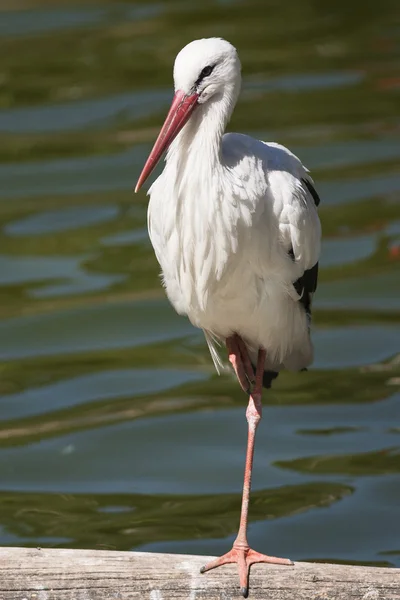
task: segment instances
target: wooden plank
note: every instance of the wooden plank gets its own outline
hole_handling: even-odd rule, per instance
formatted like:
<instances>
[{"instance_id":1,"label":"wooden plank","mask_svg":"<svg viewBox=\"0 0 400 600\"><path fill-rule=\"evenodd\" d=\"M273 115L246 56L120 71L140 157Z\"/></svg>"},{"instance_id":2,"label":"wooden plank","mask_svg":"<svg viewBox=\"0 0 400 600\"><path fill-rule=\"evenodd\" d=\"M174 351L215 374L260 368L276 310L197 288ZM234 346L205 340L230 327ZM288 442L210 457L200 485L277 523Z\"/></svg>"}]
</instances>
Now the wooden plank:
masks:
<instances>
[{"instance_id":1,"label":"wooden plank","mask_svg":"<svg viewBox=\"0 0 400 600\"><path fill-rule=\"evenodd\" d=\"M228 565L201 575L198 569L211 557L131 552L55 549L0 548L0 600L171 600L175 599L196 600L221 600L240 599L237 573L235 565ZM295 563L295 567L285 567L273 565L256 565L251 569L249 599L259 600L400 600L400 570L396 569L312 563Z\"/></svg>"}]
</instances>

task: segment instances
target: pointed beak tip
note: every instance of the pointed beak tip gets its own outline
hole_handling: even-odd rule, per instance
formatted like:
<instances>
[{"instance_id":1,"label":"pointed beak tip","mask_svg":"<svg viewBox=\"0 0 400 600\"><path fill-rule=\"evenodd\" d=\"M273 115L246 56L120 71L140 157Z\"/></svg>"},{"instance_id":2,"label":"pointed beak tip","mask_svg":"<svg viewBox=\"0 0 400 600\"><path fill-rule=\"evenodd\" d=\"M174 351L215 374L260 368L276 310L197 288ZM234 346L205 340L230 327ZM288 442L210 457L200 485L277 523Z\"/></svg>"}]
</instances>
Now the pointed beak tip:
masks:
<instances>
[{"instance_id":1,"label":"pointed beak tip","mask_svg":"<svg viewBox=\"0 0 400 600\"><path fill-rule=\"evenodd\" d=\"M141 188L144 182L142 176L140 176L136 183L134 190L135 195Z\"/></svg>"}]
</instances>

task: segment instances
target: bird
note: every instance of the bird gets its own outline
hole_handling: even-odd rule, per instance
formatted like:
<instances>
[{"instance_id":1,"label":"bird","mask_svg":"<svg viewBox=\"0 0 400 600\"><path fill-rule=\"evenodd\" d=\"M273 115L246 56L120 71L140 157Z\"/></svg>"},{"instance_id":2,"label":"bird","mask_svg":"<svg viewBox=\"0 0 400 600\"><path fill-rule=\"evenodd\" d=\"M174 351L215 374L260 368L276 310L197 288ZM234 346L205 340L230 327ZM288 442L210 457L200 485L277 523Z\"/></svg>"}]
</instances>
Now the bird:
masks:
<instances>
[{"instance_id":1,"label":"bird","mask_svg":"<svg viewBox=\"0 0 400 600\"><path fill-rule=\"evenodd\" d=\"M241 89L241 64L235 47L223 38L205 38L190 42L176 56L173 73L175 94L164 123L138 179L135 192L141 188L161 158L165 155L165 168L149 189L148 232L161 270L162 282L169 300L178 314L187 316L193 325L203 330L217 372L224 370L224 347L242 390L249 396L246 414L248 432L242 502L238 534L230 551L201 568L202 573L228 563L237 563L241 594L248 597L250 565L261 562L293 566L292 560L262 554L250 548L247 538L247 524L256 431L262 415L262 390L269 387L283 369L298 371L306 370L313 360L313 347L310 334L312 298L317 286L321 231L318 209L320 199L308 170L292 152L278 143L261 141L244 134L225 132Z\"/></svg>"}]
</instances>

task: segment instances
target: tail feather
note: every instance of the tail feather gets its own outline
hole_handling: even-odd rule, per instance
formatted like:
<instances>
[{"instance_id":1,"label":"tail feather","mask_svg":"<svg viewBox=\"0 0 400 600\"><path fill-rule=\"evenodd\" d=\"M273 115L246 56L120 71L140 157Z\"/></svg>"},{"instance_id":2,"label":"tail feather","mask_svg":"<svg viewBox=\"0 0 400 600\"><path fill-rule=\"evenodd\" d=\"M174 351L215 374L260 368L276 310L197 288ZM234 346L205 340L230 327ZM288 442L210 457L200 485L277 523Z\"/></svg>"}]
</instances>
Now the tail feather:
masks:
<instances>
[{"instance_id":1,"label":"tail feather","mask_svg":"<svg viewBox=\"0 0 400 600\"><path fill-rule=\"evenodd\" d=\"M208 345L211 356L216 370L219 375L226 369L226 367L220 355L219 349L221 345L221 343L215 335L211 332L207 330L203 330L204 332L205 338Z\"/></svg>"},{"instance_id":2,"label":"tail feather","mask_svg":"<svg viewBox=\"0 0 400 600\"><path fill-rule=\"evenodd\" d=\"M268 389L271 388L272 381L278 377L279 373L278 371L265 370L263 374L263 387Z\"/></svg>"}]
</instances>

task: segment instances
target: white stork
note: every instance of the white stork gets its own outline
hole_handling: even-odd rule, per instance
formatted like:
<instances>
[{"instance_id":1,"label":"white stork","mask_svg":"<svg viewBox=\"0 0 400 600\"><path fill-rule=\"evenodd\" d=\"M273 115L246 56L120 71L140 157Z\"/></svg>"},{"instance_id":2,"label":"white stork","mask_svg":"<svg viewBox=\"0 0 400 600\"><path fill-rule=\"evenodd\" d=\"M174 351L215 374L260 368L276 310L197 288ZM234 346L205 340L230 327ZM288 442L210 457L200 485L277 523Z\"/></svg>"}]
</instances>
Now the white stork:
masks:
<instances>
[{"instance_id":1,"label":"white stork","mask_svg":"<svg viewBox=\"0 0 400 600\"><path fill-rule=\"evenodd\" d=\"M167 296L177 312L188 317L195 326L203 329L216 369L221 369L220 346L225 344L240 385L250 396L246 416L248 423L248 441L239 532L232 548L228 553L203 567L202 572L230 562L237 562L242 595L247 598L249 569L252 563L263 562L291 565L291 560L267 556L250 549L247 540L247 520L256 427L261 417L261 395L263 386L268 388L282 369L303 370L313 361L313 350L310 338L311 300L316 287L321 234L317 208L319 198L307 170L296 156L279 144L260 141L246 135L224 132L238 97L241 84L241 65L235 48L222 38L195 40L183 48L176 57L174 68L175 95L163 126L140 176L135 191L142 186L166 150L166 163L162 173L149 189L148 227L151 240L161 269Z\"/></svg>"}]
</instances>

